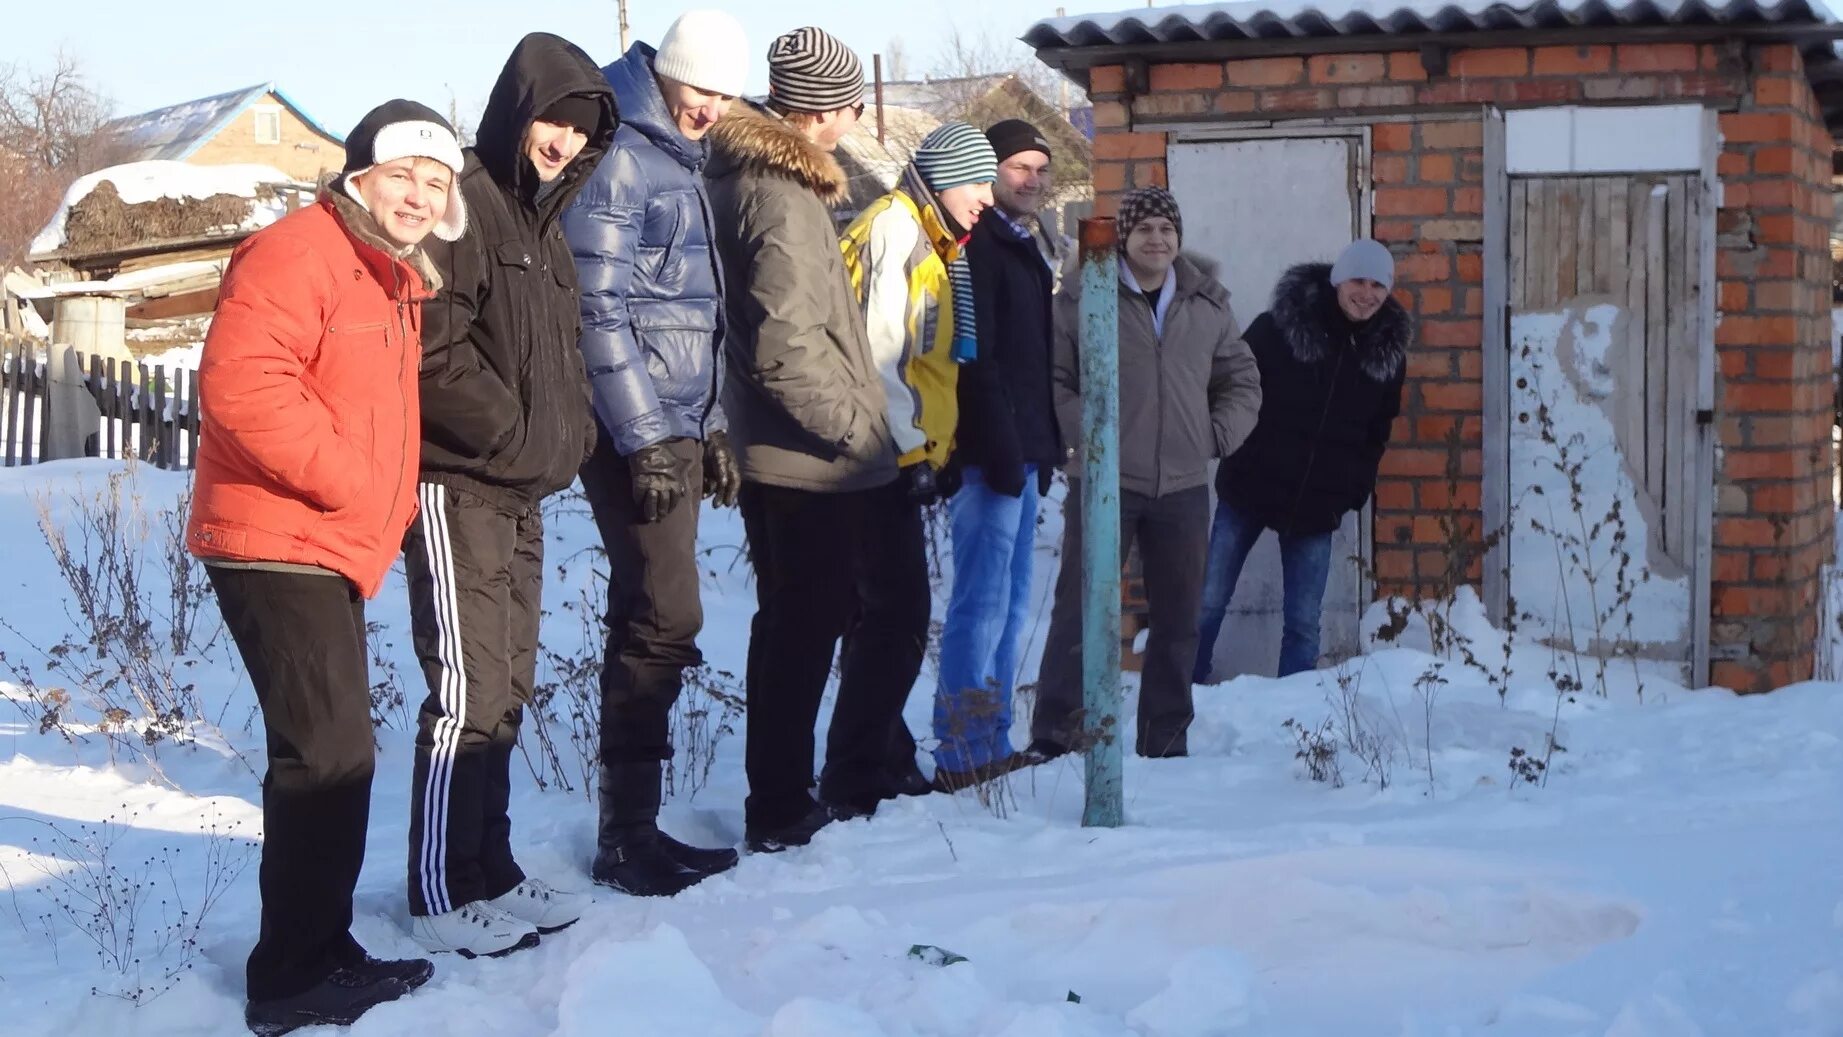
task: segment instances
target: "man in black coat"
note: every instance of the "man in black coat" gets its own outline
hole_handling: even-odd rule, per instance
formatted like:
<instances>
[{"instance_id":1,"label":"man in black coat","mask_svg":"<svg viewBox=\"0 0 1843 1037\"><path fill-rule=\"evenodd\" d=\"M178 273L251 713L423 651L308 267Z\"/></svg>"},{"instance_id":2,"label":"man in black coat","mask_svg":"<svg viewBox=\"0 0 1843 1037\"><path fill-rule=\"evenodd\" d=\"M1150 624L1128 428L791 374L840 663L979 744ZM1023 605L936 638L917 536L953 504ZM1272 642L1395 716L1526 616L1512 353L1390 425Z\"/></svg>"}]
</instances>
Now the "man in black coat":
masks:
<instances>
[{"instance_id":1,"label":"man in black coat","mask_svg":"<svg viewBox=\"0 0 1843 1037\"><path fill-rule=\"evenodd\" d=\"M426 948L472 956L535 946L539 934L575 922L586 898L526 877L513 858L508 811L511 759L524 707L533 695L543 574L542 499L568 487L596 441L587 381L580 352L576 270L558 219L617 130L617 111L608 82L585 52L559 37L535 32L516 45L493 90L459 184L473 218L469 235L432 253L446 284L423 310L421 510L405 541L414 640L431 694L421 708L413 782L408 872L413 934Z\"/></svg>"},{"instance_id":2,"label":"man in black coat","mask_svg":"<svg viewBox=\"0 0 1843 1037\"><path fill-rule=\"evenodd\" d=\"M1020 648L1029 615L1037 505L1065 451L1057 425L1052 384L1052 301L1056 247L1036 216L1050 194L1050 147L1043 135L1026 121L1006 120L986 131L1000 163L994 189L996 207L974 227L968 251L980 354L960 368L957 390L960 413L953 456L964 482L949 502L954 563L953 585L941 639L940 676L934 711L936 785L950 790L972 784L1015 763L1009 735Z\"/></svg>"},{"instance_id":3,"label":"man in black coat","mask_svg":"<svg viewBox=\"0 0 1843 1037\"><path fill-rule=\"evenodd\" d=\"M1256 319L1244 335L1259 364L1263 395L1258 426L1239 452L1222 462L1217 477L1218 504L1210 539L1195 674L1198 684L1208 679L1215 643L1245 560L1264 530L1275 530L1281 549L1284 595L1280 677L1317 667L1322 605L1332 558L1332 538L1347 512L1361 509L1374 491L1378 468L1399 410L1406 350L1413 336L1412 317L1389 294L1394 280L1394 256L1377 241L1361 239L1346 247L1335 264L1310 263L1293 267L1278 282L1270 310Z\"/></svg>"}]
</instances>

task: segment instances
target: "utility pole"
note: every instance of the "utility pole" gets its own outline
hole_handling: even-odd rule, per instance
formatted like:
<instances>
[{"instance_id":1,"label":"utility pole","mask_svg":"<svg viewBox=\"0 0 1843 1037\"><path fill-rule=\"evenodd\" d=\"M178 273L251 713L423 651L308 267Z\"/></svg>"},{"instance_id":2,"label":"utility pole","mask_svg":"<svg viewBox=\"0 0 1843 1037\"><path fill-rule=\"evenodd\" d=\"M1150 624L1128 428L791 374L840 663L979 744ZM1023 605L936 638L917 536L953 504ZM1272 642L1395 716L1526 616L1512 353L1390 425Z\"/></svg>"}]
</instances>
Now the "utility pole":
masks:
<instances>
[{"instance_id":1,"label":"utility pole","mask_svg":"<svg viewBox=\"0 0 1843 1037\"><path fill-rule=\"evenodd\" d=\"M1119 439L1119 351L1117 227L1113 218L1086 218L1079 225L1082 289L1080 308L1079 370L1082 393L1082 472L1081 491L1083 620L1082 657L1084 721L1082 739L1087 754L1083 826L1118 827L1123 823L1122 748L1118 719L1121 707L1121 640Z\"/></svg>"},{"instance_id":2,"label":"utility pole","mask_svg":"<svg viewBox=\"0 0 1843 1037\"><path fill-rule=\"evenodd\" d=\"M628 18L628 9L627 0L616 0L618 15L618 21L621 52L624 56L630 46L630 26Z\"/></svg>"}]
</instances>

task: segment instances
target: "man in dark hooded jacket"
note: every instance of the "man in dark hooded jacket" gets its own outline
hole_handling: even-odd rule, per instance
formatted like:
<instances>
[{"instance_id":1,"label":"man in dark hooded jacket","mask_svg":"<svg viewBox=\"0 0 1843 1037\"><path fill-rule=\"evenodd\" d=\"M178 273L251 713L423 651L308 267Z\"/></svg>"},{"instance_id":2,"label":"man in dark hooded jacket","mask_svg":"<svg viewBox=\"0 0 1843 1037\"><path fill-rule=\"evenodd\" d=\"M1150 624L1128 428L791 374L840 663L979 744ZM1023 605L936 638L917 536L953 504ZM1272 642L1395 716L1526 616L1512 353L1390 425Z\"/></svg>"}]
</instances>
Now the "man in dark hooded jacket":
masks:
<instances>
[{"instance_id":1,"label":"man in dark hooded jacket","mask_svg":"<svg viewBox=\"0 0 1843 1037\"><path fill-rule=\"evenodd\" d=\"M1283 630L1278 674L1282 676L1315 668L1319 654L1320 616L1332 558L1332 538L1346 513L1362 508L1374 490L1379 464L1400 406L1406 349L1413 335L1412 317L1389 293L1394 281L1394 258L1385 246L1364 238L1348 245L1335 264L1311 263L1293 267L1279 280L1270 309L1254 321L1244 336L1259 363L1263 395L1258 425L1241 450L1223 462L1217 474L1218 503L1208 551L1194 680L1203 684L1210 674L1214 646L1245 560L1265 530L1274 529L1280 545L1283 574Z\"/></svg>"},{"instance_id":2,"label":"man in dark hooded jacket","mask_svg":"<svg viewBox=\"0 0 1843 1037\"><path fill-rule=\"evenodd\" d=\"M421 710L414 772L408 870L413 935L428 949L474 955L507 953L577 919L586 898L526 877L512 857L508 811L510 763L524 707L533 694L543 571L542 499L568 487L595 440L584 366L578 348L577 278L558 220L616 131L614 94L591 59L573 43L536 32L518 43L494 87L459 184L474 221L468 236L433 252L446 286L423 310L421 511L405 542L415 643L431 693Z\"/></svg>"}]
</instances>

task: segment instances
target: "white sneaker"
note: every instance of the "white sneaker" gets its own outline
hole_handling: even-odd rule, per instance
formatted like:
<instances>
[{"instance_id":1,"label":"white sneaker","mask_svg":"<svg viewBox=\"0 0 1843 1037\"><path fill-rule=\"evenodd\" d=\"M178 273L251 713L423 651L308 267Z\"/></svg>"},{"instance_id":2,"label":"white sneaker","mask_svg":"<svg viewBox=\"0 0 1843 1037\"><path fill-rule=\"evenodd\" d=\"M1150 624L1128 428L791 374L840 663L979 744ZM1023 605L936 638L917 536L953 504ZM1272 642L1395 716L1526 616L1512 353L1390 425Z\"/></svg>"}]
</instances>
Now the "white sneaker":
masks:
<instances>
[{"instance_id":1,"label":"white sneaker","mask_svg":"<svg viewBox=\"0 0 1843 1037\"><path fill-rule=\"evenodd\" d=\"M411 935L425 949L433 953L453 952L470 959L482 956L497 957L538 945L539 935L535 927L492 906L492 902L483 900L467 904L447 913L412 918Z\"/></svg>"},{"instance_id":2,"label":"white sneaker","mask_svg":"<svg viewBox=\"0 0 1843 1037\"><path fill-rule=\"evenodd\" d=\"M533 926L538 933L547 935L568 927L580 919L591 899L584 893L557 889L536 878L527 878L503 896L484 902L490 907Z\"/></svg>"}]
</instances>

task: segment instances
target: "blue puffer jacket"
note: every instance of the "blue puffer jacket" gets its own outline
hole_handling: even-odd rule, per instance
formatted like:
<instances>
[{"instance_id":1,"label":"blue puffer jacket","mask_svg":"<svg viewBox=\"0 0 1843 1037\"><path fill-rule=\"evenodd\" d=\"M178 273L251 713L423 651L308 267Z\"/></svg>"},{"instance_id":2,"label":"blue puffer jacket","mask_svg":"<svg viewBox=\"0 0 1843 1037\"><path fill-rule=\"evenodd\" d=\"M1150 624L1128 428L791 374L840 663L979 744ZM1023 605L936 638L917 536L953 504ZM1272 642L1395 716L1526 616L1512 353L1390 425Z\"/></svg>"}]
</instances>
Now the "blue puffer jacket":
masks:
<instances>
[{"instance_id":1,"label":"blue puffer jacket","mask_svg":"<svg viewBox=\"0 0 1843 1037\"><path fill-rule=\"evenodd\" d=\"M636 43L623 58L603 70L616 96L622 121L611 145L563 217L562 225L575 259L581 289L581 348L592 387L595 413L622 455L675 436L702 439L712 422L717 392L718 352L723 335L722 275L711 246L710 213L702 176L707 144L688 140L677 129L653 77L654 48Z\"/></svg>"}]
</instances>

